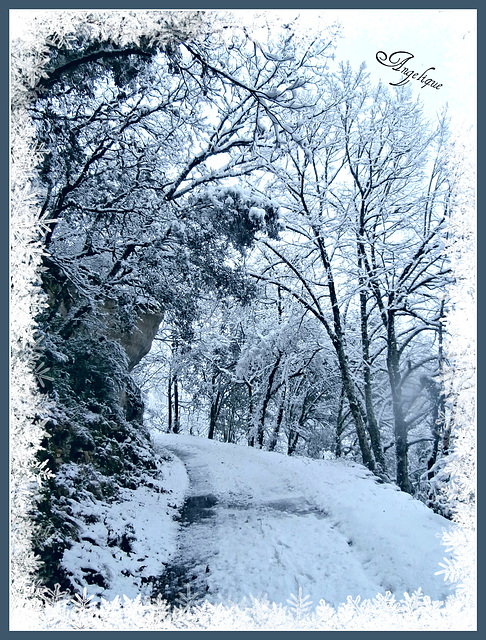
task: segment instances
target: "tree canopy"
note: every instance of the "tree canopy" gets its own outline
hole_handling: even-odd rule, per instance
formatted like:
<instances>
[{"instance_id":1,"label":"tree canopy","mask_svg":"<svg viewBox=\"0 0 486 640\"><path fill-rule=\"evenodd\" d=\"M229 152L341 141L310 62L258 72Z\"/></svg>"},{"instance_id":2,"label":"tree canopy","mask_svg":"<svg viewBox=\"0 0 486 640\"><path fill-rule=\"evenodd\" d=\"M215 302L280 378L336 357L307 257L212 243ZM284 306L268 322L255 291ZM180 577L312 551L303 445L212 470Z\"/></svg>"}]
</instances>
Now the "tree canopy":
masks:
<instances>
[{"instance_id":1,"label":"tree canopy","mask_svg":"<svg viewBox=\"0 0 486 640\"><path fill-rule=\"evenodd\" d=\"M159 26L162 34L118 41L105 32L93 39L79 30L65 43L52 38L46 50L45 72L29 90L28 109L44 154L36 181L43 198L40 215L45 224L42 283L49 305L36 319L48 375L40 386L55 402L41 456L54 474L39 504L40 534L36 549L44 559L44 579L51 584L69 540L77 534L69 523L67 496L82 491L106 499L154 468L148 426L192 433L293 455L349 457L439 509L432 483L441 458L448 455L454 431L454 399L444 380L449 285L454 279L447 251L458 186L456 173L449 160L451 146L446 112L430 123L408 87L372 86L364 69L329 67L335 35L298 34L290 24L261 38L241 26L206 23L199 13L196 31L185 23ZM80 475L66 473L74 464Z\"/></svg>"}]
</instances>

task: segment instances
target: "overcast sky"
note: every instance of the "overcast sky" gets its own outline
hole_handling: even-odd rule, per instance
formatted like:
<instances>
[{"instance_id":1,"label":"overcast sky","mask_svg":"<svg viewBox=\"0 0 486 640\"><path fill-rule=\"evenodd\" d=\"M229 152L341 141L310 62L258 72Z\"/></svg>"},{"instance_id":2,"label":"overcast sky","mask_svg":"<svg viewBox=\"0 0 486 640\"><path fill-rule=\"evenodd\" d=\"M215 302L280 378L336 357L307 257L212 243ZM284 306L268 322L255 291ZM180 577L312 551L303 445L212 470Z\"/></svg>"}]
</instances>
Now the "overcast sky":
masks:
<instances>
[{"instance_id":1,"label":"overcast sky","mask_svg":"<svg viewBox=\"0 0 486 640\"><path fill-rule=\"evenodd\" d=\"M425 88L415 79L408 82L415 94L420 94L428 115L432 115L448 102L453 119L461 120L466 124L475 124L476 112L476 10L418 10L414 9L398 10L390 9L336 10L332 9L317 12L331 19L337 18L344 28L336 52L336 60L348 60L357 69L363 60L373 81L387 83L400 81L400 74L380 64L376 59L376 52L383 51L389 56L396 51L405 51L415 56L405 66L421 73L431 67L436 67L426 74L444 86L439 89ZM304 12L312 25L314 11Z\"/></svg>"}]
</instances>

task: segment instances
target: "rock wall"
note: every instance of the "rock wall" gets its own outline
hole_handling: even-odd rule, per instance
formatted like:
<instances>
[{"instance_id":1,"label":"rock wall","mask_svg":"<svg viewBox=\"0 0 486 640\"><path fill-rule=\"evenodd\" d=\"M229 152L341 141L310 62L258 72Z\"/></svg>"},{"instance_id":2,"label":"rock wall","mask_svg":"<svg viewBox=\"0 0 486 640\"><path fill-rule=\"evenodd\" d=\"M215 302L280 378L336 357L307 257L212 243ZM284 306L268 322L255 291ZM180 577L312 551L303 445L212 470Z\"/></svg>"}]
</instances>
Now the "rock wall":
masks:
<instances>
[{"instance_id":1,"label":"rock wall","mask_svg":"<svg viewBox=\"0 0 486 640\"><path fill-rule=\"evenodd\" d=\"M46 426L47 437L43 443L44 449L39 456L53 473L53 477L44 488L35 518L39 528L35 551L43 562L39 578L51 589L57 583L70 590L73 583L63 567L63 552L80 539L83 526L74 523L71 512L73 503L90 505L93 500L107 503L116 499L120 489L126 487L133 489L145 483L158 466L149 435L143 424L143 403L141 394L129 371L148 353L164 314L161 310L131 306L114 299L104 300L82 296L76 287L53 262L47 261L47 269L43 275L43 284L49 300L49 307L38 319L39 330L43 337L44 358L51 377L40 390L49 395L52 406Z\"/></svg>"}]
</instances>

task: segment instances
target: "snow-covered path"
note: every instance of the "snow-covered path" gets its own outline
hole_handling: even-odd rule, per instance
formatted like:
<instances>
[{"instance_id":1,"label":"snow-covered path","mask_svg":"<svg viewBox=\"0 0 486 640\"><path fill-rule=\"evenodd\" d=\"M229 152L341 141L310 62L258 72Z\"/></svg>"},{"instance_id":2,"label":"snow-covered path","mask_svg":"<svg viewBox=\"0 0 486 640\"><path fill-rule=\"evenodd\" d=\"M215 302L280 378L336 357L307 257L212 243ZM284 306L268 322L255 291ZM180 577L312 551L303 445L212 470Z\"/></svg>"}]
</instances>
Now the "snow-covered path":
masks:
<instances>
[{"instance_id":1,"label":"snow-covered path","mask_svg":"<svg viewBox=\"0 0 486 640\"><path fill-rule=\"evenodd\" d=\"M441 541L442 530L450 528L450 523L392 486L380 484L362 466L344 462L302 459L188 436L163 434L156 437L156 445L169 450L183 461L189 477L189 488L178 541L179 555L174 558L168 574L175 582L175 589L185 590L187 584L213 602L241 601L243 597L267 595L270 601L285 604L292 593L296 594L300 588L316 604L322 599L335 606L346 600L347 596L369 598L390 590L399 598L420 588L433 599L444 600L451 591L440 576L434 575L446 553Z\"/></svg>"}]
</instances>

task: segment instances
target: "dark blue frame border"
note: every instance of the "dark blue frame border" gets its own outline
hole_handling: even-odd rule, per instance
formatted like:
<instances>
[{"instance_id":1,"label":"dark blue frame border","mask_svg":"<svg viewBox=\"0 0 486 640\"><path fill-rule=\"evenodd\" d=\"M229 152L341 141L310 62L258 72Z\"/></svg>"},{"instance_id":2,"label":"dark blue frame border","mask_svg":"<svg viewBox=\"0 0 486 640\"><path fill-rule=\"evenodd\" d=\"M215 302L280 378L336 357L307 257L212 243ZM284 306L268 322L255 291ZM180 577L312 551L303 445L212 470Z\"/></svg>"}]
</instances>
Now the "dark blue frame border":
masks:
<instances>
[{"instance_id":1,"label":"dark blue frame border","mask_svg":"<svg viewBox=\"0 0 486 640\"><path fill-rule=\"evenodd\" d=\"M8 11L12 9L246 9L297 9L322 9L477 9L478 33L485 33L482 7L478 7L478 2L458 2L430 0L425 4L417 0L405 3L375 0L369 3L345 0L331 2L278 0L249 0L245 2L234 0L167 0L159 2L147 1L127 2L127 0L81 1L76 2L72 0L39 2L31 1L11 2L1 7L0 45L2 53L2 85L8 87L9 18ZM9 232L8 205L9 184L8 179L9 155L8 130L8 91L4 91L7 98L1 101L1 117L6 126L2 130L2 183L5 195L3 212L0 216L0 226L2 237L7 239L7 245L0 255L1 291L5 303L0 314L2 333L6 338L0 351L2 407L7 411L8 403L9 358L8 333L9 252L8 237ZM4 427L1 467L3 474L1 498L2 514L0 567L1 603L2 613L0 625L0 634L8 633L21 640L25 638L52 638L52 632L8 632L9 606L9 544L8 492L9 480L9 443L8 430ZM356 633L367 640L388 639L399 635L400 639L418 637L443 640L444 632L405 632L308 632L316 638L353 638ZM208 631L204 632L165 632L165 637L185 640L198 634L210 638L215 635L219 638L230 636L238 640L250 636L292 639L300 637L302 632L295 631L281 632L222 632ZM485 235L486 223L479 214L483 191L480 179L484 163L482 154L478 152L478 250ZM75 633L88 634L95 638L103 638L102 634L125 638L152 637L159 632L143 632L116 631L112 632L62 632L70 636ZM482 284L486 261L485 252L478 251L478 319L483 316ZM447 632L447 637L455 640L479 634L485 627L484 621L485 617L479 605L477 632ZM480 533L483 525L482 494L484 475L479 466L478 473L479 505L478 510ZM478 38L478 60L486 60L484 38ZM484 356L482 337L478 327L478 366ZM479 78L478 87L478 106L484 105L484 88ZM478 117L478 151L484 134L484 125ZM484 401L478 392L478 423L483 414ZM478 430L478 454L483 451L484 435ZM479 547L479 576L483 575L482 570L484 555ZM480 604L484 595L483 583L480 578L478 593ZM478 376L478 391L483 380L482 369L479 365ZM441 37L430 24L431 39ZM8 413L3 424L8 424Z\"/></svg>"}]
</instances>

